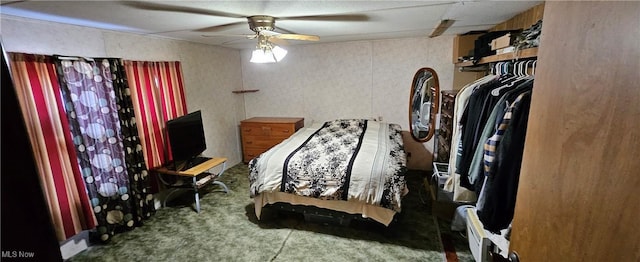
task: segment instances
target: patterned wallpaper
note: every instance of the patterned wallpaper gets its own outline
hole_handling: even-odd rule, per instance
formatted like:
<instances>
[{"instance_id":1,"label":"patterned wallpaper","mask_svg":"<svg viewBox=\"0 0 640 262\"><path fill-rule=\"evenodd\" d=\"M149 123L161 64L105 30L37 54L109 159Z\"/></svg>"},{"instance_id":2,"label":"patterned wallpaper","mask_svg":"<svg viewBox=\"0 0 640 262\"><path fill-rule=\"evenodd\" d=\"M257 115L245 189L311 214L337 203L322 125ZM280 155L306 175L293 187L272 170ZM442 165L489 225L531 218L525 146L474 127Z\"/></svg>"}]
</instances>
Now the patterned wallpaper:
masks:
<instances>
[{"instance_id":1,"label":"patterned wallpaper","mask_svg":"<svg viewBox=\"0 0 640 262\"><path fill-rule=\"evenodd\" d=\"M134 60L181 61L183 69L188 111L203 110L204 121L208 147L204 154L229 157L231 163L241 162L241 154L238 124L240 120L255 116L297 116L305 118L305 125L340 118L375 118L382 117L383 121L400 124L404 130L408 130L408 99L413 75L420 67L433 67L438 73L442 90L452 89L453 66L451 60L453 36L412 38L287 46L289 53L282 62L275 64L253 64L248 62L251 50L237 50L166 39L60 24L7 16L3 16L1 20L2 26L2 40L6 51L42 54L55 54L94 57L117 57ZM241 89L260 89L256 93L234 94L230 91ZM432 152L433 141L424 144Z\"/></svg>"},{"instance_id":2,"label":"patterned wallpaper","mask_svg":"<svg viewBox=\"0 0 640 262\"><path fill-rule=\"evenodd\" d=\"M451 60L453 36L443 36L435 38L413 38L288 46L288 55L278 64L249 64L250 50L243 50L242 57L243 85L245 89L259 89L259 92L244 94L247 117L262 116L297 116L305 118L305 125L340 118L375 118L382 117L383 121L400 124L404 130L408 130L408 105L411 82L416 71L422 67L433 67L439 75L441 90L452 89L453 67ZM433 141L424 144L431 152Z\"/></svg>"},{"instance_id":3,"label":"patterned wallpaper","mask_svg":"<svg viewBox=\"0 0 640 262\"><path fill-rule=\"evenodd\" d=\"M238 124L245 116L242 96L234 94L230 91L242 88L242 76L239 51L235 50L160 38L156 38L56 23L52 23L8 16L1 16L2 41L6 51L49 55L54 54L93 57L113 57L135 60L158 61L181 61L188 111L202 110L207 144L207 149L204 154L211 156L226 156L231 164L240 163L241 157L239 131Z\"/></svg>"}]
</instances>

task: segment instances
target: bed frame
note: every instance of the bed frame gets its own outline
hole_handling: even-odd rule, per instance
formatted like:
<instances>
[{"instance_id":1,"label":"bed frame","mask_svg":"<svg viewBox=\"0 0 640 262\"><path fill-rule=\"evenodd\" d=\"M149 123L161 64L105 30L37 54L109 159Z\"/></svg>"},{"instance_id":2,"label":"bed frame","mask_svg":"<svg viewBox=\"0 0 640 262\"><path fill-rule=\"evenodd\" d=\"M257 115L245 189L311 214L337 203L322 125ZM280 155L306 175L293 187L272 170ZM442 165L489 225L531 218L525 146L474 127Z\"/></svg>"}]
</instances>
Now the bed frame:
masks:
<instances>
[{"instance_id":1,"label":"bed frame","mask_svg":"<svg viewBox=\"0 0 640 262\"><path fill-rule=\"evenodd\" d=\"M385 226L383 224L373 219L364 217L360 214L352 214L345 212L339 211L313 206L289 204L291 203L276 202L278 203L268 204L263 208L271 208L280 211L291 212L301 214L304 216L305 221L313 223L329 224L343 226L349 226L353 220L371 222ZM401 213L396 213L390 225L396 223L399 219Z\"/></svg>"}]
</instances>

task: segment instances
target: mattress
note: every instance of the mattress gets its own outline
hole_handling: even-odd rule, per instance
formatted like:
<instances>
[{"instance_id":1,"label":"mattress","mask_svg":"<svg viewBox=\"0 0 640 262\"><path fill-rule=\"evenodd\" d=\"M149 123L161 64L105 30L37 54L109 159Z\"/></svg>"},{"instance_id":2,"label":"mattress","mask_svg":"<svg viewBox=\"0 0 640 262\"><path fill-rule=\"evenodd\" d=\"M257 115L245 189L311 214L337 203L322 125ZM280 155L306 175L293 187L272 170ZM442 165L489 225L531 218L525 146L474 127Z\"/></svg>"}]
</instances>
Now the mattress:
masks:
<instances>
[{"instance_id":1,"label":"mattress","mask_svg":"<svg viewBox=\"0 0 640 262\"><path fill-rule=\"evenodd\" d=\"M362 119L339 119L301 129L279 144L249 162L250 195L255 201L256 215L260 218L261 209L264 205L277 202L315 206L369 217L387 226L395 213L401 212L401 198L408 193L404 176L406 172L406 155L404 151L400 125Z\"/></svg>"}]
</instances>

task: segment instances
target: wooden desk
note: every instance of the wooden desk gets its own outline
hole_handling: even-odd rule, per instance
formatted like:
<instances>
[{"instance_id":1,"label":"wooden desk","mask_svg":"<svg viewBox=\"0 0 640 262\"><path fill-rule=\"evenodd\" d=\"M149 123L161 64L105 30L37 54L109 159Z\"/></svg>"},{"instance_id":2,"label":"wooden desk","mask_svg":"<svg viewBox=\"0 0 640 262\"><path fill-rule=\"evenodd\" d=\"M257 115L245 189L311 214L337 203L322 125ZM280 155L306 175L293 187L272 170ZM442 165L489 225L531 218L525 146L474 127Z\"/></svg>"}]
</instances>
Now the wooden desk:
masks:
<instances>
[{"instance_id":1,"label":"wooden desk","mask_svg":"<svg viewBox=\"0 0 640 262\"><path fill-rule=\"evenodd\" d=\"M168 169L166 166L155 169L161 182L169 189L171 190L165 199L163 206L166 206L166 201L170 195L177 191L179 189L189 189L194 191L194 194L196 206L196 211L200 213L200 205L198 189L202 188L210 182L212 184L216 184L224 188L224 192L228 194L228 187L223 183L217 180L223 173L225 171L227 158L217 157L208 160L187 170L177 171ZM165 180L162 175L170 175L177 176L188 179L178 179L175 183L171 183ZM216 173L209 172L209 170L220 166L220 171Z\"/></svg>"}]
</instances>

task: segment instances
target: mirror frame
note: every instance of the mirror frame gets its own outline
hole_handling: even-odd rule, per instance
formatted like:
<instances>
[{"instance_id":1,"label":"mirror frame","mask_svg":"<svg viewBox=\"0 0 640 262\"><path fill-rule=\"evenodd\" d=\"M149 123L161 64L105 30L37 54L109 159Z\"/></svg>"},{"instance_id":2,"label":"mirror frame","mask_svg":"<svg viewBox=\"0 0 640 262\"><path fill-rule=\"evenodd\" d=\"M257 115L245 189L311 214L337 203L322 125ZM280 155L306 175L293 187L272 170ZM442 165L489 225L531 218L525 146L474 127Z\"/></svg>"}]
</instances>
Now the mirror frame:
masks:
<instances>
[{"instance_id":1,"label":"mirror frame","mask_svg":"<svg viewBox=\"0 0 640 262\"><path fill-rule=\"evenodd\" d=\"M439 111L440 93L439 80L437 75L434 69L427 67L423 67L418 70L414 75L410 91L408 117L409 115L409 131L413 139L419 142L426 142L430 140L433 136L435 132L436 121L436 117ZM412 119L412 114L414 95L417 82L420 76L425 73L431 73L434 79L434 85L430 91L431 92L431 104L429 124L429 129L426 137L417 137L414 133Z\"/></svg>"}]
</instances>

